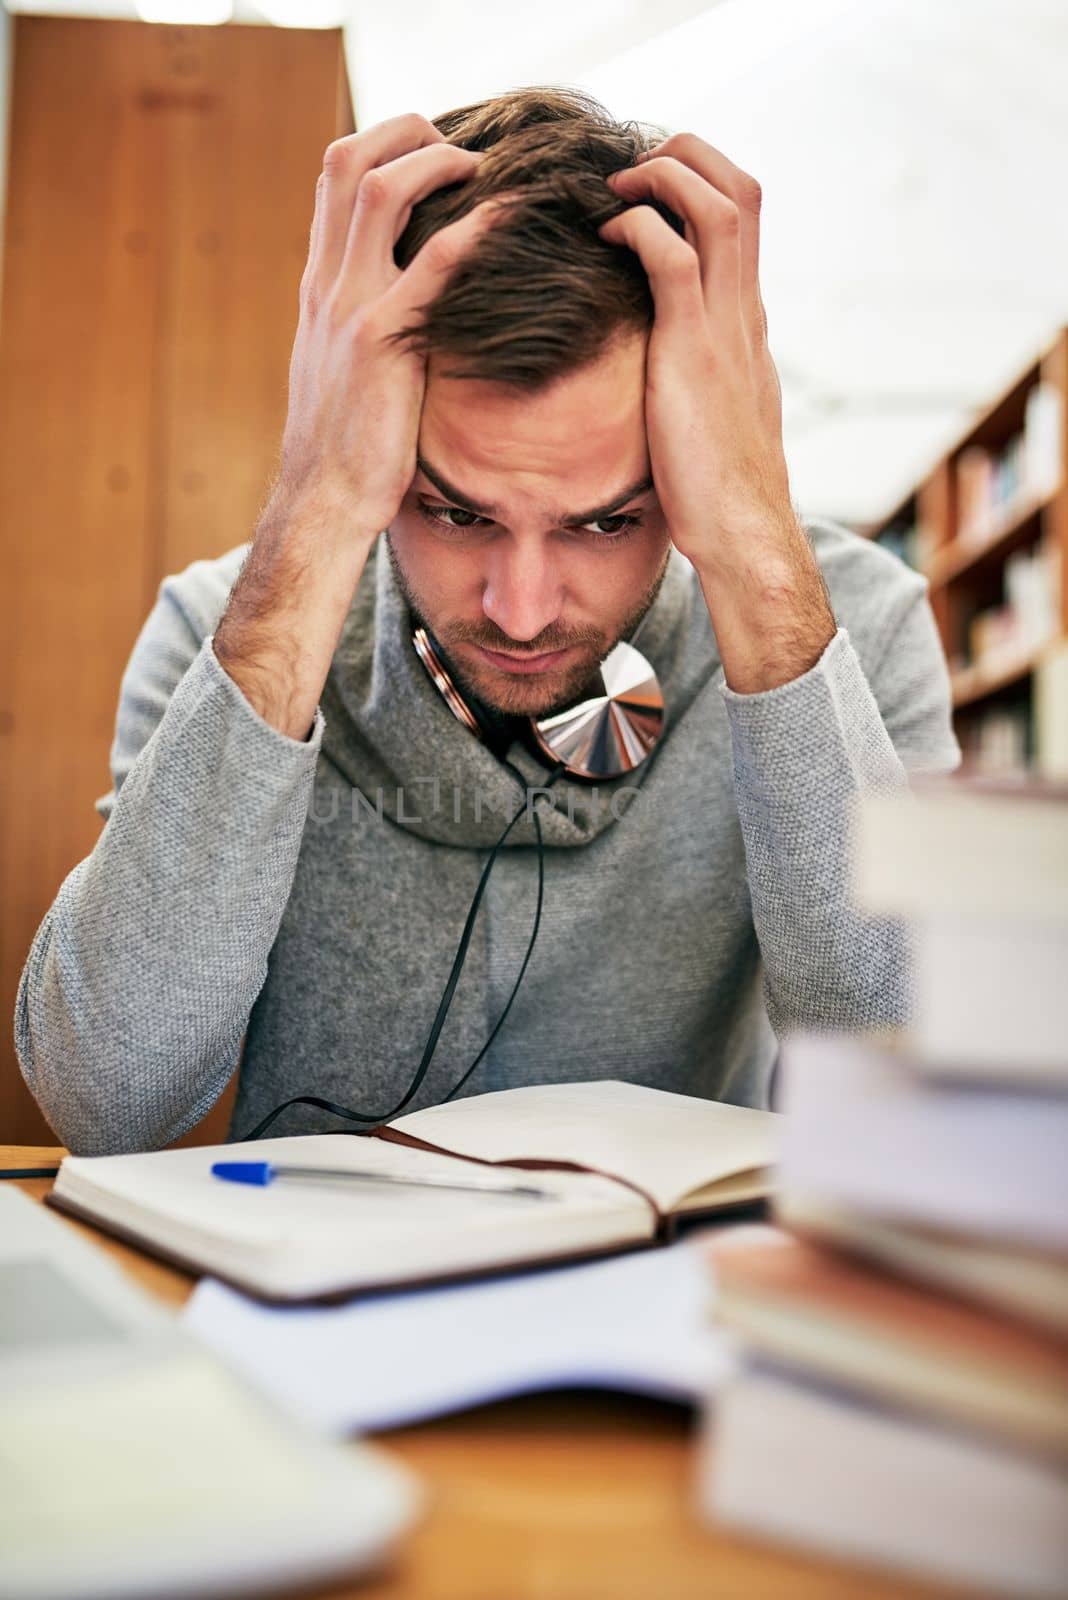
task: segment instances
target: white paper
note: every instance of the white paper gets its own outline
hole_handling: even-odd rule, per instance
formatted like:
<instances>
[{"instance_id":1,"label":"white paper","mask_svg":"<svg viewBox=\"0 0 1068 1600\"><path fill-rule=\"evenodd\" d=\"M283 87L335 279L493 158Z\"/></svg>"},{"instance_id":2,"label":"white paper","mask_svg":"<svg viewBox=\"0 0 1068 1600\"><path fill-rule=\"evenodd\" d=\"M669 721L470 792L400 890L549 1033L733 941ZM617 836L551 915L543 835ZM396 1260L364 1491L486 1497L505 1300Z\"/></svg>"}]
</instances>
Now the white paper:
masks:
<instances>
[{"instance_id":1,"label":"white paper","mask_svg":"<svg viewBox=\"0 0 1068 1600\"><path fill-rule=\"evenodd\" d=\"M515 1393L578 1385L617 1388L685 1400L697 1398L723 1377L729 1364L727 1340L711 1322L711 1269L693 1241L605 1260L484 1281L363 1298L339 1307L273 1308L249 1299L215 1281L202 1280L183 1313L187 1327L295 1414L332 1433L378 1430L461 1409Z\"/></svg>"}]
</instances>

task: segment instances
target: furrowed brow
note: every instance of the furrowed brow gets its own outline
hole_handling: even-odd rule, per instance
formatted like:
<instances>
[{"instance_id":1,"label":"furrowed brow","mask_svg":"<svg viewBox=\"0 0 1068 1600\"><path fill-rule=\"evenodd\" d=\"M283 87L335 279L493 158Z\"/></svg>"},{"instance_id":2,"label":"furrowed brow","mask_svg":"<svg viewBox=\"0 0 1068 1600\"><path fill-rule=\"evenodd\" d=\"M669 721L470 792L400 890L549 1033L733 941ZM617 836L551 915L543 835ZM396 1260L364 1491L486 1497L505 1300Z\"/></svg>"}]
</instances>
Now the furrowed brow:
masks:
<instances>
[{"instance_id":1,"label":"furrowed brow","mask_svg":"<svg viewBox=\"0 0 1068 1600\"><path fill-rule=\"evenodd\" d=\"M431 468L421 456L417 456L417 467L442 495L462 509L477 515L495 516L499 508L494 505L479 504L456 488L436 469Z\"/></svg>"},{"instance_id":2,"label":"furrowed brow","mask_svg":"<svg viewBox=\"0 0 1068 1600\"><path fill-rule=\"evenodd\" d=\"M651 476L646 476L629 487L609 503L577 515L563 519L564 526L580 526L588 522L607 518L615 514L630 501L638 496L646 493L653 488L653 480Z\"/></svg>"},{"instance_id":3,"label":"furrowed brow","mask_svg":"<svg viewBox=\"0 0 1068 1600\"><path fill-rule=\"evenodd\" d=\"M479 503L450 483L439 470L430 466L423 457L417 455L417 467L442 495L459 507L476 515L495 517L500 509L496 505ZM620 508L635 498L650 491L654 486L651 475L646 475L604 505L561 519L562 525L570 527L579 527L588 522L604 519L616 514Z\"/></svg>"}]
</instances>

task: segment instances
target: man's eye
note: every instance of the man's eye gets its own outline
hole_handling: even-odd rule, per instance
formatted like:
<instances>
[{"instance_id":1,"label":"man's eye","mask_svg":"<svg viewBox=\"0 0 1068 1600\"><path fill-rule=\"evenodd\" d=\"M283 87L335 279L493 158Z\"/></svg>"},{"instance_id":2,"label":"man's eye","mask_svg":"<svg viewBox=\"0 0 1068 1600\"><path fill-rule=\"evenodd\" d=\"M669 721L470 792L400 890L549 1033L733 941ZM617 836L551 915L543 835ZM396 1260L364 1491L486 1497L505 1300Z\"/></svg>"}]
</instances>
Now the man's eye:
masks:
<instances>
[{"instance_id":1,"label":"man's eye","mask_svg":"<svg viewBox=\"0 0 1068 1600\"><path fill-rule=\"evenodd\" d=\"M467 529L488 520L460 507L421 502L420 511L428 520L446 528Z\"/></svg>"},{"instance_id":2,"label":"man's eye","mask_svg":"<svg viewBox=\"0 0 1068 1600\"><path fill-rule=\"evenodd\" d=\"M642 519L638 516L619 513L608 517L598 519L583 526L602 536L607 537L617 536L640 524Z\"/></svg>"}]
</instances>

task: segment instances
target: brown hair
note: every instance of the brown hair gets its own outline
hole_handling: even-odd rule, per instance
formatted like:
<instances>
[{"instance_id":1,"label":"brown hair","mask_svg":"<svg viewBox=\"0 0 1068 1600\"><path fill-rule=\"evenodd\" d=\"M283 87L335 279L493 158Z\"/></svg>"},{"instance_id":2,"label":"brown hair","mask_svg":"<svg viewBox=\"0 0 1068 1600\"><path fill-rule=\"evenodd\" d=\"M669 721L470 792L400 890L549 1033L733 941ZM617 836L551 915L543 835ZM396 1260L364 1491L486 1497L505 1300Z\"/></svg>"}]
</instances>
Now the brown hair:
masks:
<instances>
[{"instance_id":1,"label":"brown hair","mask_svg":"<svg viewBox=\"0 0 1068 1600\"><path fill-rule=\"evenodd\" d=\"M395 248L395 260L402 269L431 235L488 197L505 191L516 198L508 213L484 234L438 296L424 310L424 322L397 335L425 352L447 356L446 376L485 379L529 391L573 372L596 358L615 335L627 329L642 330L652 324L653 304L646 275L637 256L627 247L607 244L596 232L599 225L626 207L604 181L609 173L634 164L638 155L666 137L660 129L614 120L596 100L574 89L533 87L515 90L436 117L433 124L455 145L490 152L469 181L439 189L415 205ZM680 234L684 229L678 217L658 202L649 201Z\"/></svg>"}]
</instances>

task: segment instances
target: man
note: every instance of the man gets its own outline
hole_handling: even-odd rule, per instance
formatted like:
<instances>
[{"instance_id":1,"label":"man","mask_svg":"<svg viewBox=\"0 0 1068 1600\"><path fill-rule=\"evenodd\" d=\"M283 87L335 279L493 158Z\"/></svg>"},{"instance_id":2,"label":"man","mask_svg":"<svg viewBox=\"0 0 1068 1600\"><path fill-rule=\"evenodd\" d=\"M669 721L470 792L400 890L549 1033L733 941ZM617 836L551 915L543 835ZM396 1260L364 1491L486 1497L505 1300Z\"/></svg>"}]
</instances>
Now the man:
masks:
<instances>
[{"instance_id":1,"label":"man","mask_svg":"<svg viewBox=\"0 0 1068 1600\"><path fill-rule=\"evenodd\" d=\"M766 1104L778 1037L793 1027L881 1027L908 1015L910 970L900 927L858 915L849 902L848 815L856 792L957 764L946 675L922 579L833 522L802 525L790 501L775 374L758 283L758 186L715 149L685 133L658 144L574 93L527 89L429 122L405 116L329 146L324 160L301 295L280 472L251 544L166 581L124 676L102 838L64 883L31 948L18 997L16 1032L22 1070L61 1139L83 1153L162 1146L192 1126L216 1101L241 1057L234 1137L295 1096L318 1097L373 1121L407 1097L490 850L529 789L550 791L517 818L493 864L437 1045L410 1106L526 1082L613 1076L741 1103ZM658 675L667 714L661 740L636 770L594 785L556 772L541 755L529 723L588 694L599 664L620 638L633 639ZM413 626L424 623L473 725L459 721L415 653ZM301 1105L280 1116L273 1134L345 1125ZM540 909L538 936L506 1022L483 1050L511 996Z\"/></svg>"}]
</instances>

